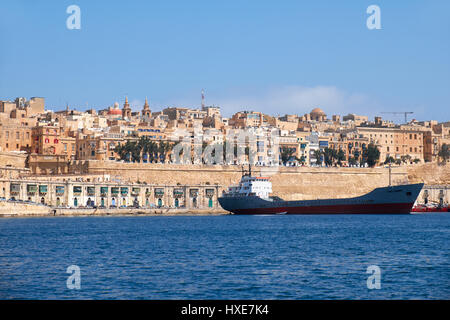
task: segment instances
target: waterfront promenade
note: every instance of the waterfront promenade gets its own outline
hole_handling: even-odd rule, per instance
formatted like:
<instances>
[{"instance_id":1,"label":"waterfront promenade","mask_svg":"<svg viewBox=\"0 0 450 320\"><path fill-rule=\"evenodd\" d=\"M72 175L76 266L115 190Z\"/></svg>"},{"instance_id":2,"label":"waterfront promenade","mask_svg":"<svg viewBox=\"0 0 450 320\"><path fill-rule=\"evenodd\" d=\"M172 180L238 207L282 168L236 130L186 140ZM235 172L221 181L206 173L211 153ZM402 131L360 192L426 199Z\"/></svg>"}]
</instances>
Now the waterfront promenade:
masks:
<instances>
[{"instance_id":1,"label":"waterfront promenade","mask_svg":"<svg viewBox=\"0 0 450 320\"><path fill-rule=\"evenodd\" d=\"M132 215L165 216L188 215L216 215L229 214L221 208L170 208L166 207L158 208L57 208L40 204L18 202L6 201L0 201L0 217L21 217L44 216L127 216Z\"/></svg>"}]
</instances>

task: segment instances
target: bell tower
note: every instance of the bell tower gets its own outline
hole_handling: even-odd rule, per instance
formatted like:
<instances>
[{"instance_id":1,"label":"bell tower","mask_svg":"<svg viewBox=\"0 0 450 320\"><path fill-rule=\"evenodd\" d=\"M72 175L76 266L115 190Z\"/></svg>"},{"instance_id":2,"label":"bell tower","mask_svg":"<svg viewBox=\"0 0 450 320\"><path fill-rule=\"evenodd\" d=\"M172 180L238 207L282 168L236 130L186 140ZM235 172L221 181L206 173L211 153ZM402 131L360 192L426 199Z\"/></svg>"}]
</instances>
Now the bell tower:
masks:
<instances>
[{"instance_id":1,"label":"bell tower","mask_svg":"<svg viewBox=\"0 0 450 320\"><path fill-rule=\"evenodd\" d=\"M145 99L145 103L143 107L142 114L143 117L149 117L147 118L151 117L151 110L150 110L147 97Z\"/></svg>"},{"instance_id":2,"label":"bell tower","mask_svg":"<svg viewBox=\"0 0 450 320\"><path fill-rule=\"evenodd\" d=\"M122 118L126 118L130 119L131 117L131 110L130 106L128 102L128 98L126 96L125 101L122 112Z\"/></svg>"}]
</instances>

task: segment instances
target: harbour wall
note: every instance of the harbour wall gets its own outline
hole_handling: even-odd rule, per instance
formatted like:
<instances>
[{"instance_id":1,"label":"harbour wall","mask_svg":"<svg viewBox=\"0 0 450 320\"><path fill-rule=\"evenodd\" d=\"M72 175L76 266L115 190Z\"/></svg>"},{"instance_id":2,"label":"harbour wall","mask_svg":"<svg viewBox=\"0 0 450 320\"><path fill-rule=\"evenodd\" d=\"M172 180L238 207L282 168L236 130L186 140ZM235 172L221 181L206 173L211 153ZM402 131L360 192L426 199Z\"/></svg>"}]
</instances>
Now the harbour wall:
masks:
<instances>
[{"instance_id":1,"label":"harbour wall","mask_svg":"<svg viewBox=\"0 0 450 320\"><path fill-rule=\"evenodd\" d=\"M374 188L389 185L389 170L385 168L344 168L332 167L328 168L320 167L253 167L253 175L269 176L272 182L274 195L278 196L287 200L295 200L326 198L341 198L361 195L370 191ZM107 174L118 179L129 181L153 184L203 184L218 185L224 188L239 182L242 172L240 166L223 166L160 164L138 163L122 163L103 161L85 161L76 165L85 174ZM391 178L393 184L408 183L409 179L408 167L393 167Z\"/></svg>"},{"instance_id":2,"label":"harbour wall","mask_svg":"<svg viewBox=\"0 0 450 320\"><path fill-rule=\"evenodd\" d=\"M51 208L47 206L34 204L17 203L2 201L0 201L0 217L11 216L49 216Z\"/></svg>"},{"instance_id":3,"label":"harbour wall","mask_svg":"<svg viewBox=\"0 0 450 320\"><path fill-rule=\"evenodd\" d=\"M99 208L95 209L91 208L54 208L47 206L35 204L9 202L5 201L0 201L0 217L15 217L46 216L127 216L131 215L136 216L144 215L155 216L169 216L192 215L218 215L229 214L228 212L220 208L221 207L212 209L208 208L177 208L141 208L137 209L131 208L114 208L116 209L106 208L103 209Z\"/></svg>"}]
</instances>

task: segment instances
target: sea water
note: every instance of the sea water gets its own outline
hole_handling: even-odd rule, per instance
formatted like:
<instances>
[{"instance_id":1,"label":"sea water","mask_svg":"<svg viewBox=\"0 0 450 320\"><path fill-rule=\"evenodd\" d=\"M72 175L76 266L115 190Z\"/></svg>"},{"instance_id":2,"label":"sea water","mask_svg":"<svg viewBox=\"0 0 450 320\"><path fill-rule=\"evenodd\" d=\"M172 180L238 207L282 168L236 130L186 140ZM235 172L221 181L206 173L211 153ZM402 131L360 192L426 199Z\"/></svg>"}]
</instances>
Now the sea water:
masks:
<instances>
[{"instance_id":1,"label":"sea water","mask_svg":"<svg viewBox=\"0 0 450 320\"><path fill-rule=\"evenodd\" d=\"M9 218L0 218L0 299L450 299L450 214L444 213L411 215L368 215L224 216L169 216ZM373 270L381 271L374 275Z\"/></svg>"}]
</instances>

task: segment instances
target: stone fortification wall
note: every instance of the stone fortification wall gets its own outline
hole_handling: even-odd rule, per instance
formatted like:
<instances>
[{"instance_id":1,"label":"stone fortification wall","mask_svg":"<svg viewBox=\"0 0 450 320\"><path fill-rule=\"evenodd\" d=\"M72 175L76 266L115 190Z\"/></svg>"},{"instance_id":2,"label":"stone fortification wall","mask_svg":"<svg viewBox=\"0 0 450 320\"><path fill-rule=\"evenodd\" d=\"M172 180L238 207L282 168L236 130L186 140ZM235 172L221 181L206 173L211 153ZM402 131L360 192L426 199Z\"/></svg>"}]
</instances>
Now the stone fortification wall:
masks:
<instances>
[{"instance_id":1,"label":"stone fortification wall","mask_svg":"<svg viewBox=\"0 0 450 320\"><path fill-rule=\"evenodd\" d=\"M356 196L366 193L374 188L388 185L389 177L388 168L321 168L299 167L256 167L252 169L254 175L270 176L272 181L274 194L287 200L300 199L307 199ZM216 166L132 163L123 163L103 161L90 161L80 164L88 174L109 174L113 178L157 184L218 184L225 187L238 182L241 176L241 168L237 166ZM407 183L409 172L407 167L394 167L392 171L392 184Z\"/></svg>"},{"instance_id":2,"label":"stone fortification wall","mask_svg":"<svg viewBox=\"0 0 450 320\"><path fill-rule=\"evenodd\" d=\"M5 216L28 216L39 215L37 216L45 215L49 215L52 209L46 206L32 204L18 203L8 202L4 201L0 201L0 217Z\"/></svg>"}]
</instances>

